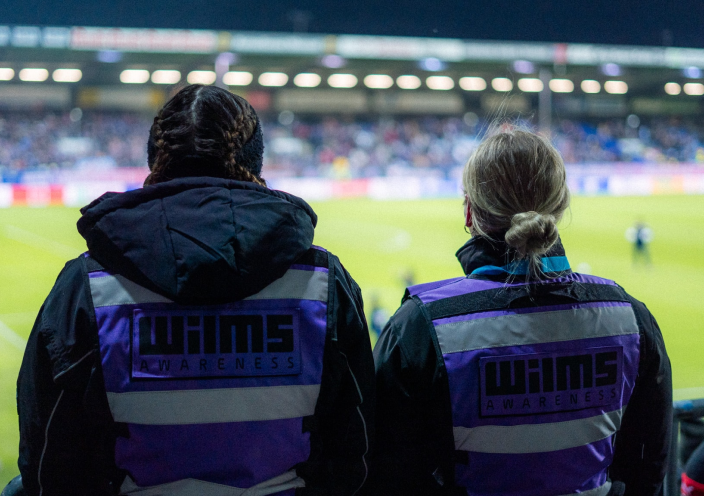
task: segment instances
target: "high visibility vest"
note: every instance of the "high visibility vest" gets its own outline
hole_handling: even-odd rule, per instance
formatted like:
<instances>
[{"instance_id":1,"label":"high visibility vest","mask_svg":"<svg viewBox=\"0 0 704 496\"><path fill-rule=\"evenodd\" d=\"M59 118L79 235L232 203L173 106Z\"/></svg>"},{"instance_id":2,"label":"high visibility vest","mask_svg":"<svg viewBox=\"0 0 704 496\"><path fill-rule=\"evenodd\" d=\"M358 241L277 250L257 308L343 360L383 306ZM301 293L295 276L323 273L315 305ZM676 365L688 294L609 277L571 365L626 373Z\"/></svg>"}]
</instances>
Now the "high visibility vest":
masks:
<instances>
[{"instance_id":1,"label":"high visibility vest","mask_svg":"<svg viewBox=\"0 0 704 496\"><path fill-rule=\"evenodd\" d=\"M635 384L638 371L640 336L635 314L625 292L613 282L599 278L572 273L538 284L509 284L474 278L458 278L409 288L410 295L418 297L429 314L448 375L456 455L460 462L456 465L455 482L470 495L536 496L573 494L603 496L611 489L606 473L614 454L613 441Z\"/></svg>"},{"instance_id":2,"label":"high visibility vest","mask_svg":"<svg viewBox=\"0 0 704 496\"><path fill-rule=\"evenodd\" d=\"M125 424L125 433L116 440L115 459L117 466L128 473L120 494L228 496L270 494L291 494L305 482L296 475L295 465L308 459L310 452L310 434L304 427L304 418L313 415L320 389L327 322L328 294L328 256L324 250L312 248L299 264L291 266L285 274L258 293L243 300L227 304L190 306L180 305L121 276L99 269L88 273L99 336L103 373L109 406L115 422Z\"/></svg>"}]
</instances>

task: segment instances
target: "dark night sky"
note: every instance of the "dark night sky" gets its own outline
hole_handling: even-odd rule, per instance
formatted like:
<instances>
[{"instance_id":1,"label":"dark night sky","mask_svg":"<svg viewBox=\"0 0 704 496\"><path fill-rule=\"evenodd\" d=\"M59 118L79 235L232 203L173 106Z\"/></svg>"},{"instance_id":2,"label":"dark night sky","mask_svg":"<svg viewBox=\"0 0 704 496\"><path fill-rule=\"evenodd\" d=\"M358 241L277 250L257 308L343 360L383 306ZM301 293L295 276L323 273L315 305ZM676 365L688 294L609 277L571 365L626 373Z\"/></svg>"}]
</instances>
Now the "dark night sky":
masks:
<instances>
[{"instance_id":1,"label":"dark night sky","mask_svg":"<svg viewBox=\"0 0 704 496\"><path fill-rule=\"evenodd\" d=\"M3 0L0 4L0 24L70 25L281 31L305 30L316 33L333 33L449 37L480 39L653 45L704 47L704 0L694 0L500 0L476 2L452 0L411 0L390 2L362 0L253 0L246 2L227 0L160 0L146 1L66 0L62 1L30 0Z\"/></svg>"}]
</instances>

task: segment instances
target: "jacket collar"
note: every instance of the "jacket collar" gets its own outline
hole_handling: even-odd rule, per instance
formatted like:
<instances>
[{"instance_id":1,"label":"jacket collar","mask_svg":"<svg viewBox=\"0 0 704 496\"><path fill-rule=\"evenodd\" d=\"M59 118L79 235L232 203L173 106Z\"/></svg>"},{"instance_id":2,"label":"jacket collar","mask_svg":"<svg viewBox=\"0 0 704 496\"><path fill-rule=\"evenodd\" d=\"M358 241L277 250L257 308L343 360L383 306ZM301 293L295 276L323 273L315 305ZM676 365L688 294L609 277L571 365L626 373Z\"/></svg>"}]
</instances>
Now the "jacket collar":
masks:
<instances>
[{"instance_id":1,"label":"jacket collar","mask_svg":"<svg viewBox=\"0 0 704 496\"><path fill-rule=\"evenodd\" d=\"M527 262L514 262L515 252L503 242L495 241L483 236L474 236L457 251L456 255L464 271L467 276L506 279L512 276L526 274ZM560 239L559 239L541 259L543 263L543 271L547 274L567 273L571 271Z\"/></svg>"}]
</instances>

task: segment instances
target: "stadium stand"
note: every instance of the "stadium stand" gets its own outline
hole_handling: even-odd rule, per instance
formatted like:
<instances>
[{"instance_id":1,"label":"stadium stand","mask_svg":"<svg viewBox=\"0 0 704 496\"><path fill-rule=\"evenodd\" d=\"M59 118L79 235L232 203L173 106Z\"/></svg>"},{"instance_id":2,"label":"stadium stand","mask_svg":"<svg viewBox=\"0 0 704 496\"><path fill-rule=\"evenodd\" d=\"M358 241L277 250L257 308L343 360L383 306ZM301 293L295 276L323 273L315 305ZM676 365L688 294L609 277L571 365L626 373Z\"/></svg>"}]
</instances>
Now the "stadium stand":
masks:
<instances>
[{"instance_id":1,"label":"stadium stand","mask_svg":"<svg viewBox=\"0 0 704 496\"><path fill-rule=\"evenodd\" d=\"M265 163L267 176L354 178L404 174L407 169L433 171L447 177L453 168L462 164L491 123L486 121L455 117L391 118L357 118L353 120L327 117L319 119L303 119L284 124L272 119L265 123L267 145ZM5 181L10 181L15 171L81 167L140 167L146 164L146 138L151 121L150 117L137 113L73 112L7 112L0 114L0 173ZM568 164L626 162L665 164L679 162L704 164L704 129L692 121L660 118L642 122L631 128L625 120L578 121L562 119L553 126L553 140ZM531 126L530 121L520 121L522 125Z\"/></svg>"}]
</instances>

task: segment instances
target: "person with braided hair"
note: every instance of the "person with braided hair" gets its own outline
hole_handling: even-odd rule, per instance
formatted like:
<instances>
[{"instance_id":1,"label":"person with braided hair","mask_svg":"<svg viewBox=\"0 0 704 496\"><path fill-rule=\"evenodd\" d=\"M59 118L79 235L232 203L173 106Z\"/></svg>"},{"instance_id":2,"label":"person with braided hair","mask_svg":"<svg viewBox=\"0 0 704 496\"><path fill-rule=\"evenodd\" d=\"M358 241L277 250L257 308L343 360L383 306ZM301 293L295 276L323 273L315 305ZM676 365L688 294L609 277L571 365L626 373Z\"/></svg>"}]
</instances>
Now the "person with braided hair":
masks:
<instances>
[{"instance_id":1,"label":"person with braided hair","mask_svg":"<svg viewBox=\"0 0 704 496\"><path fill-rule=\"evenodd\" d=\"M187 85L163 106L154 120L147 143L150 173L142 190L105 194L83 209L77 228L86 240L89 251L66 265L41 309L29 339L18 381L18 407L21 435L19 465L26 495L167 495L171 496L354 495L365 484L373 441L374 371L369 336L359 287L333 254L312 244L317 216L301 198L268 188L262 176L263 134L257 114L245 99L215 86Z\"/></svg>"},{"instance_id":2,"label":"person with braided hair","mask_svg":"<svg viewBox=\"0 0 704 496\"><path fill-rule=\"evenodd\" d=\"M447 495L489 496L618 495L653 496L659 493L665 473L672 419L671 371L661 332L647 308L610 280L572 272L556 227L570 201L563 160L547 139L525 130L508 128L482 141L464 168L465 224L472 237L456 254L466 276L408 287L402 305L384 329L375 347L377 394L375 473L371 485L375 494L412 496Z\"/></svg>"}]
</instances>

